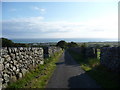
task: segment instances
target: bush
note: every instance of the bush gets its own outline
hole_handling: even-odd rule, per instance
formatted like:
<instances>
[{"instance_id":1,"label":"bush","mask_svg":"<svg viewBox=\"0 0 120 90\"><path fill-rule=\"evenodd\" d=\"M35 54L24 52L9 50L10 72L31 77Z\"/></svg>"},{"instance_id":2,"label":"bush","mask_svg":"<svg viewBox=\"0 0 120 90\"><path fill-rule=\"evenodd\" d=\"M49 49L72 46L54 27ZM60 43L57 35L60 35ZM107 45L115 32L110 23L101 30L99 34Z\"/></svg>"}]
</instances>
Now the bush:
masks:
<instances>
[{"instance_id":1,"label":"bush","mask_svg":"<svg viewBox=\"0 0 120 90\"><path fill-rule=\"evenodd\" d=\"M16 43L13 42L13 41L6 38L1 38L2 40L2 47L28 47L28 44Z\"/></svg>"},{"instance_id":2,"label":"bush","mask_svg":"<svg viewBox=\"0 0 120 90\"><path fill-rule=\"evenodd\" d=\"M73 42L69 43L68 42L67 47L77 47L79 45L77 43Z\"/></svg>"},{"instance_id":3,"label":"bush","mask_svg":"<svg viewBox=\"0 0 120 90\"><path fill-rule=\"evenodd\" d=\"M16 47L28 47L28 45L26 44L18 43L14 43L13 46Z\"/></svg>"},{"instance_id":4,"label":"bush","mask_svg":"<svg viewBox=\"0 0 120 90\"><path fill-rule=\"evenodd\" d=\"M106 45L102 46L104 47L110 47L110 45L108 44Z\"/></svg>"},{"instance_id":5,"label":"bush","mask_svg":"<svg viewBox=\"0 0 120 90\"><path fill-rule=\"evenodd\" d=\"M62 40L58 42L56 46L58 46L62 48L63 49L67 48L67 42L66 42L63 40Z\"/></svg>"},{"instance_id":6,"label":"bush","mask_svg":"<svg viewBox=\"0 0 120 90\"><path fill-rule=\"evenodd\" d=\"M85 47L84 48L88 46L86 45L88 44L85 43L81 44L81 47Z\"/></svg>"},{"instance_id":7,"label":"bush","mask_svg":"<svg viewBox=\"0 0 120 90\"><path fill-rule=\"evenodd\" d=\"M12 47L14 44L12 41L6 38L2 38L2 47Z\"/></svg>"}]
</instances>

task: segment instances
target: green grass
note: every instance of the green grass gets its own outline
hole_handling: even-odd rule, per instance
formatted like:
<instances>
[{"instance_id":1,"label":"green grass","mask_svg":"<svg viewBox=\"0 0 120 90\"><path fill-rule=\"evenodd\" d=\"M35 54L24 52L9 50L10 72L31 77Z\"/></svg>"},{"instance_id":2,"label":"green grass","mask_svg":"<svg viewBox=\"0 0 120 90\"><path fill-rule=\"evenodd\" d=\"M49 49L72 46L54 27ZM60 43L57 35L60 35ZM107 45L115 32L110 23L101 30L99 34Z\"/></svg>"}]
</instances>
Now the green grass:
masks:
<instances>
[{"instance_id":1,"label":"green grass","mask_svg":"<svg viewBox=\"0 0 120 90\"><path fill-rule=\"evenodd\" d=\"M90 76L95 80L96 80L96 81L101 87L106 88L120 88L119 81L120 81L120 77L119 77L120 75L117 73L113 72L109 70L105 67L104 68L101 64L100 66L100 52L98 49L98 54L97 58L90 58L86 59L84 58L79 54L75 52L69 50L69 52L72 56L80 65L82 69L86 71L86 73Z\"/></svg>"},{"instance_id":2,"label":"green grass","mask_svg":"<svg viewBox=\"0 0 120 90\"><path fill-rule=\"evenodd\" d=\"M97 58L100 59L100 49L97 49Z\"/></svg>"},{"instance_id":3,"label":"green grass","mask_svg":"<svg viewBox=\"0 0 120 90\"><path fill-rule=\"evenodd\" d=\"M54 70L56 66L55 62L56 63L57 62L63 51L62 51L58 53L57 53L53 56L49 58L45 59L45 64L41 65L39 65L34 69L30 71L27 73L26 74L22 79L20 79L13 83L7 86L9 87L6 88L45 88L46 85L50 77L51 77Z\"/></svg>"},{"instance_id":4,"label":"green grass","mask_svg":"<svg viewBox=\"0 0 120 90\"><path fill-rule=\"evenodd\" d=\"M87 74L89 74L92 78L96 80L98 84L102 86L104 88L120 88L120 82L119 84L120 76L119 78L120 75L116 73L110 71L106 68L102 66L98 65L100 66L98 66L87 72Z\"/></svg>"}]
</instances>

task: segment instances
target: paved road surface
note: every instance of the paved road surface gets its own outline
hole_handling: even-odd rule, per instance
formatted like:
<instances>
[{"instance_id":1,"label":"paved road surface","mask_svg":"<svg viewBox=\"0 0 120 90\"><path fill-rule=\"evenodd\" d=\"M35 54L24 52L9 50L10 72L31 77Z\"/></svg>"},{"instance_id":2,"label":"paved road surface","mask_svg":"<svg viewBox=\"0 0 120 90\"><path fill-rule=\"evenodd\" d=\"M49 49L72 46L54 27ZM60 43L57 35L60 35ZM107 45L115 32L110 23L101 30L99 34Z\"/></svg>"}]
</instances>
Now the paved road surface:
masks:
<instances>
[{"instance_id":1,"label":"paved road surface","mask_svg":"<svg viewBox=\"0 0 120 90\"><path fill-rule=\"evenodd\" d=\"M53 74L53 75L49 81L47 86L45 87L48 88L99 88L99 86L95 83L96 82L92 79L86 74L85 73L80 67L80 65L76 63L73 59L69 54L69 53L65 51L61 57L59 61L60 62L55 63L57 64L57 67Z\"/></svg>"}]
</instances>

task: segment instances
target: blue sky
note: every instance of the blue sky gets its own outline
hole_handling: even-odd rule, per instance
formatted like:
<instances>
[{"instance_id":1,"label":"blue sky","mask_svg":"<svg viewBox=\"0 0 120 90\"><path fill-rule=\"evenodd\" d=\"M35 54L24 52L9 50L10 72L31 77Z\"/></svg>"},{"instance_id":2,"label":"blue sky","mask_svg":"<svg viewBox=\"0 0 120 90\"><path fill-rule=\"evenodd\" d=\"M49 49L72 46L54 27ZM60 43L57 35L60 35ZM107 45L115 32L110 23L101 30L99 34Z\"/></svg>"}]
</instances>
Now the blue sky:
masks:
<instances>
[{"instance_id":1,"label":"blue sky","mask_svg":"<svg viewBox=\"0 0 120 90\"><path fill-rule=\"evenodd\" d=\"M2 5L2 22L3 20L2 26L3 24L2 31L3 37L12 38L117 38L118 34L117 24L118 6L117 2L3 2Z\"/></svg>"}]
</instances>

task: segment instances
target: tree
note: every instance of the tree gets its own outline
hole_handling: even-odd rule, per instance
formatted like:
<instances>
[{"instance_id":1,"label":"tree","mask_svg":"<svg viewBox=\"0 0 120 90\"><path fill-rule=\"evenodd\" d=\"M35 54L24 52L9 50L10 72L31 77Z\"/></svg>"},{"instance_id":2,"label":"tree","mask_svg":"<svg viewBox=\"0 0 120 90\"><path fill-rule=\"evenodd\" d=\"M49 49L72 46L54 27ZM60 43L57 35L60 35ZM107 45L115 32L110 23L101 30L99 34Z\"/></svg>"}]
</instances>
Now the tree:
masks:
<instances>
[{"instance_id":1,"label":"tree","mask_svg":"<svg viewBox=\"0 0 120 90\"><path fill-rule=\"evenodd\" d=\"M2 38L2 47L12 47L14 44L12 41L6 38Z\"/></svg>"},{"instance_id":2,"label":"tree","mask_svg":"<svg viewBox=\"0 0 120 90\"><path fill-rule=\"evenodd\" d=\"M83 47L84 47L84 48L88 46L86 45L88 44L84 43L80 46Z\"/></svg>"},{"instance_id":3,"label":"tree","mask_svg":"<svg viewBox=\"0 0 120 90\"><path fill-rule=\"evenodd\" d=\"M28 47L28 44L16 43L15 42L13 46L16 47ZM37 47L37 46L36 45L36 47Z\"/></svg>"},{"instance_id":4,"label":"tree","mask_svg":"<svg viewBox=\"0 0 120 90\"><path fill-rule=\"evenodd\" d=\"M102 47L111 47L109 46L111 45L107 44Z\"/></svg>"},{"instance_id":5,"label":"tree","mask_svg":"<svg viewBox=\"0 0 120 90\"><path fill-rule=\"evenodd\" d=\"M99 44L95 44L94 48L95 47L96 48L100 48L101 46Z\"/></svg>"},{"instance_id":6,"label":"tree","mask_svg":"<svg viewBox=\"0 0 120 90\"><path fill-rule=\"evenodd\" d=\"M58 46L62 48L63 49L67 48L67 42L66 42L63 40L62 40L58 42L56 46Z\"/></svg>"},{"instance_id":7,"label":"tree","mask_svg":"<svg viewBox=\"0 0 120 90\"><path fill-rule=\"evenodd\" d=\"M70 43L69 42L67 46L70 47L77 47L79 45L77 43L73 42Z\"/></svg>"}]
</instances>

